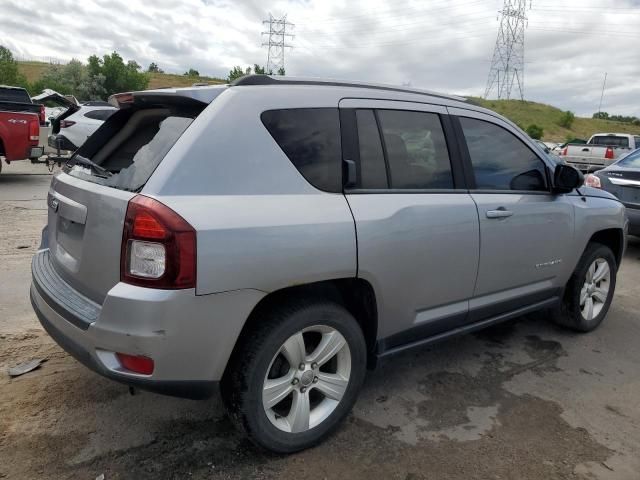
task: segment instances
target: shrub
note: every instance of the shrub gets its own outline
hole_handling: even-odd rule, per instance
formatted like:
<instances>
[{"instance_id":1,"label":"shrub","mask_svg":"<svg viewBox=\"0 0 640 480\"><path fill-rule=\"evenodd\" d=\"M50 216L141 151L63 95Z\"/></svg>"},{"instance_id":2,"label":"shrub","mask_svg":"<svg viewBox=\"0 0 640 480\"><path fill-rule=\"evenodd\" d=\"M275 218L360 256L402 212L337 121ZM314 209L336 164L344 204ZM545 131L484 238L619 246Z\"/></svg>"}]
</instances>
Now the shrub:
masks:
<instances>
[{"instance_id":1,"label":"shrub","mask_svg":"<svg viewBox=\"0 0 640 480\"><path fill-rule=\"evenodd\" d=\"M565 111L560 117L559 122L558 120L558 125L565 128L570 129L575 119L575 116L573 112L569 111Z\"/></svg>"},{"instance_id":2,"label":"shrub","mask_svg":"<svg viewBox=\"0 0 640 480\"><path fill-rule=\"evenodd\" d=\"M531 124L526 128L526 132L531 138L540 140L543 136L544 132L543 128L535 124Z\"/></svg>"}]
</instances>

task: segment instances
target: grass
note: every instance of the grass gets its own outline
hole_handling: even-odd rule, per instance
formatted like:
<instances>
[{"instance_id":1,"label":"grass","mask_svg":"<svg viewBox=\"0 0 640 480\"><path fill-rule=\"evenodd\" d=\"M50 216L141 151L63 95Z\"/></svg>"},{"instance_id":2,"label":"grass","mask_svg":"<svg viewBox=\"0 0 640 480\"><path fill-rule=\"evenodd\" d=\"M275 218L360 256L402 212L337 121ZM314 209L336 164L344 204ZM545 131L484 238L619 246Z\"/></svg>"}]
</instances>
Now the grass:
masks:
<instances>
[{"instance_id":1,"label":"grass","mask_svg":"<svg viewBox=\"0 0 640 480\"><path fill-rule=\"evenodd\" d=\"M486 100L475 97L470 97L471 102L499 113L524 128L532 124L536 124L544 129L544 140L549 141L564 142L568 137L588 139L593 133L606 132L640 134L640 127L632 124L598 119L576 117L570 129L561 127L558 123L563 111L553 106L535 102L515 100Z\"/></svg>"},{"instance_id":2,"label":"grass","mask_svg":"<svg viewBox=\"0 0 640 480\"><path fill-rule=\"evenodd\" d=\"M28 82L31 83L39 79L48 67L49 65L48 63L40 62L30 62L18 62L19 67L19 71L26 76Z\"/></svg>"}]
</instances>

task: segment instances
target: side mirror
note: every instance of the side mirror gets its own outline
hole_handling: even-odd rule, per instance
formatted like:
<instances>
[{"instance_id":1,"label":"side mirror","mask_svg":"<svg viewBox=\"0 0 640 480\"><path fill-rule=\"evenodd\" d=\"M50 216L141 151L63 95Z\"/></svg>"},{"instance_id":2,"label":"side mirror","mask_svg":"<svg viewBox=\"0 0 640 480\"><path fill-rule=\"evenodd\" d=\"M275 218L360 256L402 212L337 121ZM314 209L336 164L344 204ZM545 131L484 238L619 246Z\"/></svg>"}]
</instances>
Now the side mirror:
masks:
<instances>
[{"instance_id":1,"label":"side mirror","mask_svg":"<svg viewBox=\"0 0 640 480\"><path fill-rule=\"evenodd\" d=\"M575 189L581 187L584 183L584 176L578 169L566 164L558 164L555 168L553 179L553 193L569 193Z\"/></svg>"}]
</instances>

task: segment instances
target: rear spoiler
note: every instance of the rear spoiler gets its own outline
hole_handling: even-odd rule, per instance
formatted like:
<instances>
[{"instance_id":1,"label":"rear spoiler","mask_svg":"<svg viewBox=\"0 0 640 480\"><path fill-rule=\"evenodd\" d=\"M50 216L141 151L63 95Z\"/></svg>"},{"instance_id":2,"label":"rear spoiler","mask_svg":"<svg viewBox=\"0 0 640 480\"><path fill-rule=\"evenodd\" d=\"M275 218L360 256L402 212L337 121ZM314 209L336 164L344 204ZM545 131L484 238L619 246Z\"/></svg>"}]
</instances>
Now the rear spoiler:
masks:
<instances>
[{"instance_id":1,"label":"rear spoiler","mask_svg":"<svg viewBox=\"0 0 640 480\"><path fill-rule=\"evenodd\" d=\"M185 103L202 104L209 104L219 95L227 89L229 85L202 86L170 89L171 88L163 89L119 93L110 96L108 101L112 105L118 108L126 108L133 105L140 105L151 106L155 104L178 104L185 105Z\"/></svg>"}]
</instances>

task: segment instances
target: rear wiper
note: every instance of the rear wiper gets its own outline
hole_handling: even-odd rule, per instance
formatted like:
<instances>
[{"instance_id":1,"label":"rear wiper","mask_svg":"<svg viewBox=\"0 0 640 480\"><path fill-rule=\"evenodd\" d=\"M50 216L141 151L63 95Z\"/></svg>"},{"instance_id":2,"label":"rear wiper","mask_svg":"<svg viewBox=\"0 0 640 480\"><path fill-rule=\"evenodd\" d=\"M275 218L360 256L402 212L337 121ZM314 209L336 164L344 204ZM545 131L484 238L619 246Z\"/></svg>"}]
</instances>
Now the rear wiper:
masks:
<instances>
[{"instance_id":1,"label":"rear wiper","mask_svg":"<svg viewBox=\"0 0 640 480\"><path fill-rule=\"evenodd\" d=\"M93 169L103 177L105 178L112 177L113 173L105 169L91 160L85 157L76 154L66 165L71 167L77 164L87 166Z\"/></svg>"}]
</instances>

